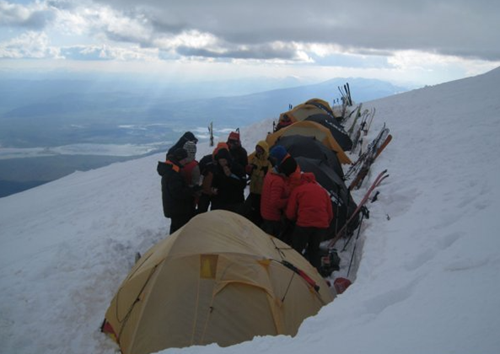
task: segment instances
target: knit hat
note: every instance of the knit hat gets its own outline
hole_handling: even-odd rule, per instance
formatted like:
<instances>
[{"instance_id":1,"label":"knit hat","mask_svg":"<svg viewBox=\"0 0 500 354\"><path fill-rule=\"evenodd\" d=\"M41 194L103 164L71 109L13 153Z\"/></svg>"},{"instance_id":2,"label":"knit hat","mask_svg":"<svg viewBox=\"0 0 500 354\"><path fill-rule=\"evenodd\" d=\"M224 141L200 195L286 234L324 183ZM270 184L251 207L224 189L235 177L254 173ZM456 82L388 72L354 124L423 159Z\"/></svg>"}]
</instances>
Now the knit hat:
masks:
<instances>
[{"instance_id":1,"label":"knit hat","mask_svg":"<svg viewBox=\"0 0 500 354\"><path fill-rule=\"evenodd\" d=\"M229 134L228 141L228 142L232 140L239 142L240 142L240 134L236 132L232 132Z\"/></svg>"},{"instance_id":2,"label":"knit hat","mask_svg":"<svg viewBox=\"0 0 500 354\"><path fill-rule=\"evenodd\" d=\"M188 154L186 150L182 148L179 148L175 150L172 156L177 162L179 162L184 159L188 157Z\"/></svg>"},{"instance_id":3,"label":"knit hat","mask_svg":"<svg viewBox=\"0 0 500 354\"><path fill-rule=\"evenodd\" d=\"M189 141L184 144L183 149L187 152L189 160L192 161L196 158L195 157L197 150L196 143L192 141Z\"/></svg>"},{"instance_id":4,"label":"knit hat","mask_svg":"<svg viewBox=\"0 0 500 354\"><path fill-rule=\"evenodd\" d=\"M276 165L279 166L287 154L287 153L286 149L282 146L281 145L277 145L272 148L269 154L269 157L274 160Z\"/></svg>"}]
</instances>

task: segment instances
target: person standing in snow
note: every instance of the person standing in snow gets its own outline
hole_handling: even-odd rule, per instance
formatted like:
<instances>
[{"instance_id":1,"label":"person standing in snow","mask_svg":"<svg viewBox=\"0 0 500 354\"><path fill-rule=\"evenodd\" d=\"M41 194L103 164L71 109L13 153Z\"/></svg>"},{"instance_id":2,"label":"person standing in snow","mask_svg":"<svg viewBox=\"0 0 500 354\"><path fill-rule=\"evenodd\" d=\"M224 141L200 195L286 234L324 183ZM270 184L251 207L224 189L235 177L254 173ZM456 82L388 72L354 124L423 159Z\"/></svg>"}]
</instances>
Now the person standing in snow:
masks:
<instances>
[{"instance_id":1,"label":"person standing in snow","mask_svg":"<svg viewBox=\"0 0 500 354\"><path fill-rule=\"evenodd\" d=\"M328 229L333 219L333 212L331 200L329 194L322 186L317 183L313 173L302 173L300 181L300 185L293 190L290 196L288 204L286 208L286 216L288 220L296 221L292 236L292 247L301 254L307 247L306 256L310 263L319 270L321 265L320 244L325 238Z\"/></svg>"},{"instance_id":2,"label":"person standing in snow","mask_svg":"<svg viewBox=\"0 0 500 354\"><path fill-rule=\"evenodd\" d=\"M161 182L162 188L162 199L164 216L171 219L170 235L183 226L193 217L195 212L194 203L194 197L197 187L189 187L181 173L181 170L188 160L188 153L182 148L174 151L166 162L158 162L157 171L162 178Z\"/></svg>"},{"instance_id":3,"label":"person standing in snow","mask_svg":"<svg viewBox=\"0 0 500 354\"><path fill-rule=\"evenodd\" d=\"M228 151L228 147L226 143L218 143L212 154L206 155L200 160L199 165L202 183L201 181L202 190L201 188L201 194L199 199L197 213L202 213L208 211L209 207L210 207L212 198L215 193L212 184L214 175L217 165L215 160L215 156L219 150L219 149L224 148Z\"/></svg>"},{"instance_id":4,"label":"person standing in snow","mask_svg":"<svg viewBox=\"0 0 500 354\"><path fill-rule=\"evenodd\" d=\"M215 155L215 159L216 165L214 171L212 183L212 189L213 193L211 210L221 209L230 211L241 214L244 201L244 190L246 186L246 181L244 169L237 162L233 160L228 150L224 148L219 149Z\"/></svg>"},{"instance_id":5,"label":"person standing in snow","mask_svg":"<svg viewBox=\"0 0 500 354\"><path fill-rule=\"evenodd\" d=\"M269 159L274 167L265 176L262 189L261 200L261 214L263 221L261 228L267 233L276 237L283 238L283 234L285 230L283 221L284 210L287 204L290 193L290 187L288 183L288 177L297 167L295 160L289 155L283 146L277 145L270 150ZM285 160L288 160L283 170L281 165Z\"/></svg>"},{"instance_id":6,"label":"person standing in snow","mask_svg":"<svg viewBox=\"0 0 500 354\"><path fill-rule=\"evenodd\" d=\"M272 166L268 159L269 149L267 142L263 141L259 141L255 148L255 152L248 165L247 164L246 172L250 179L250 192L246 204L248 204L247 211L248 218L257 225L261 225L263 220L262 219L260 211L260 207L263 184L265 175L271 170Z\"/></svg>"},{"instance_id":7,"label":"person standing in snow","mask_svg":"<svg viewBox=\"0 0 500 354\"><path fill-rule=\"evenodd\" d=\"M291 155L287 153L280 163L278 161L277 167L280 173L283 173L287 178L287 183L290 193L300 184L301 175L301 171L300 167L296 161Z\"/></svg>"},{"instance_id":8,"label":"person standing in snow","mask_svg":"<svg viewBox=\"0 0 500 354\"><path fill-rule=\"evenodd\" d=\"M241 167L245 169L248 164L248 155L246 149L243 148L241 144L240 135L238 132L231 132L228 137L227 144L229 148L229 151L231 155L233 160L237 162Z\"/></svg>"}]
</instances>

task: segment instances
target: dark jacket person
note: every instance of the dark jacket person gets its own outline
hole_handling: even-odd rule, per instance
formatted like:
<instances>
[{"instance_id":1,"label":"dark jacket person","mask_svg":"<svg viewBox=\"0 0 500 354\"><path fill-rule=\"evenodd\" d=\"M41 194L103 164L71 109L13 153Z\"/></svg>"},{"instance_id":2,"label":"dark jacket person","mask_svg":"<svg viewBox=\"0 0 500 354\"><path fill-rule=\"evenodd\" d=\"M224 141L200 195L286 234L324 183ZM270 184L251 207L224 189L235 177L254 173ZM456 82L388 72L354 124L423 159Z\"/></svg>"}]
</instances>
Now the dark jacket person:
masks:
<instances>
[{"instance_id":1,"label":"dark jacket person","mask_svg":"<svg viewBox=\"0 0 500 354\"><path fill-rule=\"evenodd\" d=\"M161 182L162 188L162 197L164 216L171 219L170 235L186 224L194 215L195 210L194 201L195 190L188 186L184 178L180 173L181 169L187 161L188 153L181 148L174 151L170 158L165 162L158 162L157 172L162 178Z\"/></svg>"},{"instance_id":2,"label":"dark jacket person","mask_svg":"<svg viewBox=\"0 0 500 354\"><path fill-rule=\"evenodd\" d=\"M233 160L228 150L222 147L215 155L215 165L212 183L212 187L214 195L212 197L212 210L220 209L227 210L238 213L241 213L244 200L244 190L246 186L246 182L245 173L243 167Z\"/></svg>"},{"instance_id":3,"label":"dark jacket person","mask_svg":"<svg viewBox=\"0 0 500 354\"><path fill-rule=\"evenodd\" d=\"M246 151L241 144L240 135L238 132L231 132L228 138L227 143L232 159L237 163L245 170L248 163L248 155Z\"/></svg>"}]
</instances>

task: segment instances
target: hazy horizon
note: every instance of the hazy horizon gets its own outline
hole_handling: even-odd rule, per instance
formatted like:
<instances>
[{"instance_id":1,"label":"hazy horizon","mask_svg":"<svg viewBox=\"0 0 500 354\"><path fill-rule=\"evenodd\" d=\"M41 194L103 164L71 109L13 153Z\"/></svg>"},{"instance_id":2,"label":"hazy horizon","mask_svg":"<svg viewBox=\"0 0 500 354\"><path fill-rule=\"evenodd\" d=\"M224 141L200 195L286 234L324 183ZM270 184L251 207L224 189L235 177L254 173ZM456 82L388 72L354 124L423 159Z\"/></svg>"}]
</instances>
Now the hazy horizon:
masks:
<instances>
[{"instance_id":1,"label":"hazy horizon","mask_svg":"<svg viewBox=\"0 0 500 354\"><path fill-rule=\"evenodd\" d=\"M228 132L267 118L278 118L279 114L288 110L289 105L296 105L314 97L325 99L332 105L340 105L340 93L338 88L346 84L348 79L339 78L314 84L295 78L283 80L260 79L191 83L166 83L159 80L149 82L146 77L137 82L123 77L114 82L115 75L98 80L93 77L81 78L72 77L47 79L31 78L2 80L0 84L0 197L8 195L57 179L75 171L83 171L165 150L187 130L193 131L202 142L209 138L208 125L213 122L215 141L225 140ZM408 89L378 80L349 79L353 99L356 103L388 96Z\"/></svg>"}]
</instances>

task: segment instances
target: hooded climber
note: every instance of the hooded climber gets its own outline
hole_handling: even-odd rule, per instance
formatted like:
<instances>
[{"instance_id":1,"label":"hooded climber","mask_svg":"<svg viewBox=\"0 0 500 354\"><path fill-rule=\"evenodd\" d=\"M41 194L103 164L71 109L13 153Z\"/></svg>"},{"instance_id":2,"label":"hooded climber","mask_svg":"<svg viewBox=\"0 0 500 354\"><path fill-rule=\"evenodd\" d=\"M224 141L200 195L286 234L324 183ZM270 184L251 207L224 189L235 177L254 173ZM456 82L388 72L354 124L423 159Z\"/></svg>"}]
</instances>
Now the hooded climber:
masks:
<instances>
[{"instance_id":1,"label":"hooded climber","mask_svg":"<svg viewBox=\"0 0 500 354\"><path fill-rule=\"evenodd\" d=\"M166 158L169 159L172 154L179 148L183 148L185 143L189 141L193 142L197 145L198 140L192 132L188 131L183 134L175 144L168 150Z\"/></svg>"},{"instance_id":2,"label":"hooded climber","mask_svg":"<svg viewBox=\"0 0 500 354\"><path fill-rule=\"evenodd\" d=\"M240 136L239 132L231 132L228 137L227 144L229 148L229 152L230 152L233 159L238 163L245 169L248 164L248 157L246 149L243 148L241 144Z\"/></svg>"},{"instance_id":3,"label":"hooded climber","mask_svg":"<svg viewBox=\"0 0 500 354\"><path fill-rule=\"evenodd\" d=\"M164 216L171 219L170 235L186 224L194 214L194 197L196 189L188 186L184 178L181 174L181 170L188 160L188 154L182 147L174 151L166 162L158 162L157 171L162 178L161 182L162 188L162 197Z\"/></svg>"},{"instance_id":4,"label":"hooded climber","mask_svg":"<svg viewBox=\"0 0 500 354\"><path fill-rule=\"evenodd\" d=\"M250 193L248 199L248 218L256 224L260 226L262 222L262 218L260 212L261 195L265 176L267 172L271 170L272 166L268 158L269 152L269 148L267 142L263 141L259 141L256 146L254 155L251 158L248 165L247 164L246 172L250 179Z\"/></svg>"},{"instance_id":5,"label":"hooded climber","mask_svg":"<svg viewBox=\"0 0 500 354\"><path fill-rule=\"evenodd\" d=\"M313 173L302 173L300 183L291 193L286 210L286 216L288 220L297 221L292 234L292 247L298 252L302 254L303 250L307 248L306 256L311 264L319 270L321 264L320 245L325 238L328 229L333 219L333 212L331 200L329 194L322 186L317 183Z\"/></svg>"}]
</instances>

